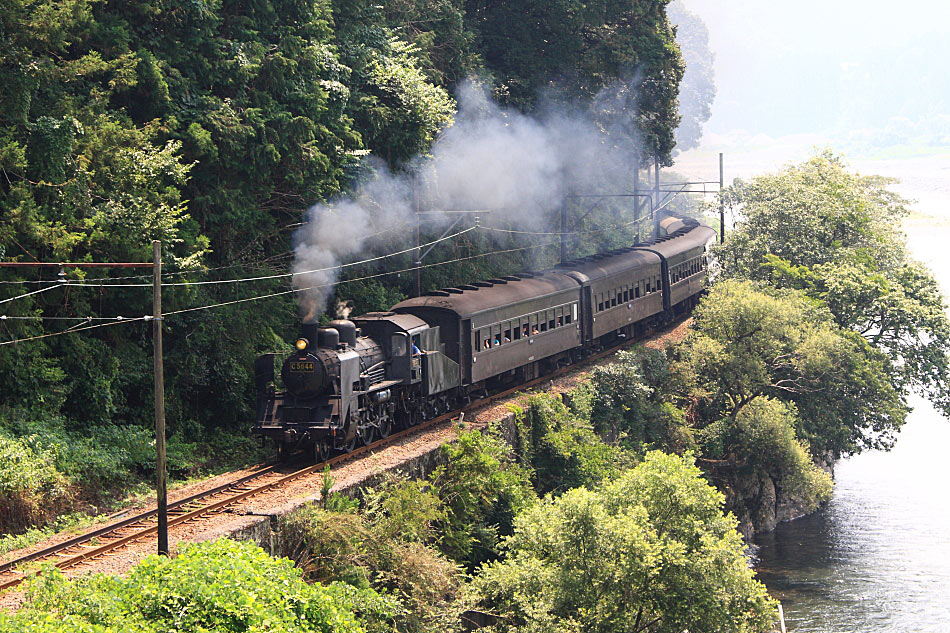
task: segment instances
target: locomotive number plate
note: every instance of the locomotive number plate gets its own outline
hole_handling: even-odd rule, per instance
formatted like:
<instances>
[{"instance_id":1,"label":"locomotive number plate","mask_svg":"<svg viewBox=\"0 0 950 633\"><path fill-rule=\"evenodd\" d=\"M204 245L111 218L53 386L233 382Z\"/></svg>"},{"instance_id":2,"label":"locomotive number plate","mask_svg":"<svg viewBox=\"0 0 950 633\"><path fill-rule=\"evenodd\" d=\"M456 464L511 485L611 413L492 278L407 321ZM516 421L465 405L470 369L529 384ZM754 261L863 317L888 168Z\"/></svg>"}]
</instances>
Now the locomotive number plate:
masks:
<instances>
[{"instance_id":1,"label":"locomotive number plate","mask_svg":"<svg viewBox=\"0 0 950 633\"><path fill-rule=\"evenodd\" d=\"M314 362L300 362L294 361L290 363L290 371L295 372L314 372L315 369Z\"/></svg>"}]
</instances>

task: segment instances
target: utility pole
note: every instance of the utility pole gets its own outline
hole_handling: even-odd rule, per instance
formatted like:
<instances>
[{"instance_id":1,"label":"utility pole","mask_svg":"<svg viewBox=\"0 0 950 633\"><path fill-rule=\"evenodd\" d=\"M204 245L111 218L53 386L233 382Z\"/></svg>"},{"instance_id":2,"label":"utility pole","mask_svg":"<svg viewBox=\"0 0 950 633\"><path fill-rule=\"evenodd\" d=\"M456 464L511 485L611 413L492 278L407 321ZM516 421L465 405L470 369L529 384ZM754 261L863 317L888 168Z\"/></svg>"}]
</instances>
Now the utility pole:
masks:
<instances>
[{"instance_id":1,"label":"utility pole","mask_svg":"<svg viewBox=\"0 0 950 633\"><path fill-rule=\"evenodd\" d=\"M156 482L158 529L158 553L165 556L169 555L168 535L166 460L165 424L162 330L161 283L161 242L156 239L153 243L153 304L154 390L155 429L156 443Z\"/></svg>"},{"instance_id":2,"label":"utility pole","mask_svg":"<svg viewBox=\"0 0 950 633\"><path fill-rule=\"evenodd\" d=\"M567 253L567 243L566 241L568 228L567 225L567 201L566 199L561 203L560 214L560 263L564 263L568 260Z\"/></svg>"},{"instance_id":3,"label":"utility pole","mask_svg":"<svg viewBox=\"0 0 950 633\"><path fill-rule=\"evenodd\" d=\"M723 153L719 153L719 167L720 174L719 185L720 189L719 198L720 226L720 244L724 243L725 237L725 225L724 200L722 192L724 187L724 160Z\"/></svg>"},{"instance_id":4,"label":"utility pole","mask_svg":"<svg viewBox=\"0 0 950 633\"><path fill-rule=\"evenodd\" d=\"M635 231L634 245L639 244L640 240L640 225L639 221L640 215L639 172L640 156L638 152L636 152L634 160L633 193L634 195L634 223Z\"/></svg>"},{"instance_id":5,"label":"utility pole","mask_svg":"<svg viewBox=\"0 0 950 633\"><path fill-rule=\"evenodd\" d=\"M413 259L413 264L415 268L415 296L418 297L422 295L421 284L421 266L422 262L421 251L421 226L419 191L419 176L417 173L413 179L413 207L415 218L415 247Z\"/></svg>"},{"instance_id":6,"label":"utility pole","mask_svg":"<svg viewBox=\"0 0 950 633\"><path fill-rule=\"evenodd\" d=\"M654 154L654 178L655 182L654 187L654 195L655 199L654 206L654 210L660 207L660 167L658 154ZM653 218L654 222L657 218Z\"/></svg>"},{"instance_id":7,"label":"utility pole","mask_svg":"<svg viewBox=\"0 0 950 633\"><path fill-rule=\"evenodd\" d=\"M161 242L156 240L153 244L153 259L152 263L140 262L123 262L119 263L97 262L0 262L0 267L20 268L35 267L60 267L60 277L65 281L64 268L153 268L153 313L151 317L153 324L155 407L156 451L156 488L158 511L158 553L164 555L168 555L166 461L164 390L162 340L161 275Z\"/></svg>"}]
</instances>

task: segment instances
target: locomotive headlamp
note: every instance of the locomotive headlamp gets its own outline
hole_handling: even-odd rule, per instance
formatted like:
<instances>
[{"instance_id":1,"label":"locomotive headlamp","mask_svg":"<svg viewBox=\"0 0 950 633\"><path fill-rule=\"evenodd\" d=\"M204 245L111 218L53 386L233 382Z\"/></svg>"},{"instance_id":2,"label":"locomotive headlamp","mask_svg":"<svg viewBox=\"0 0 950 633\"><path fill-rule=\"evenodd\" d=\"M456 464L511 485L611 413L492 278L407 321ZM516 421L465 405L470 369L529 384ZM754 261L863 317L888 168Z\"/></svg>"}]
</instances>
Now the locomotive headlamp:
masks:
<instances>
[{"instance_id":1,"label":"locomotive headlamp","mask_svg":"<svg viewBox=\"0 0 950 633\"><path fill-rule=\"evenodd\" d=\"M309 345L309 341L305 338L301 338L296 341L295 345L296 349L302 351L306 349Z\"/></svg>"}]
</instances>

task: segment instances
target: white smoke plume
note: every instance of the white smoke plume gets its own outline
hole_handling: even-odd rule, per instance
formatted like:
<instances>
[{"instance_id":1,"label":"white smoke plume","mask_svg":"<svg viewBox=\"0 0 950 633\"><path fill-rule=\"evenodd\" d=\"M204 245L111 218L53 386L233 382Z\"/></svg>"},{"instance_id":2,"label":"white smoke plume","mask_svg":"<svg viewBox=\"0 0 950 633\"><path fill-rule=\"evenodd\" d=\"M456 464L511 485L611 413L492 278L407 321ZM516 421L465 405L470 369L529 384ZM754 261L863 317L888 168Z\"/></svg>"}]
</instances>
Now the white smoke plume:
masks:
<instances>
[{"instance_id":1,"label":"white smoke plume","mask_svg":"<svg viewBox=\"0 0 950 633\"><path fill-rule=\"evenodd\" d=\"M414 221L413 180L424 185L424 191L416 191L427 209L456 210L494 210L490 220L495 225L503 223L512 228L545 229L548 216L562 204L569 193L584 193L609 187L618 192L628 188L636 148L610 145L616 137L604 134L603 119L595 121L589 110L577 113L550 104L534 117L501 108L490 100L485 90L474 82L466 82L458 92L459 111L453 124L439 136L427 157L418 159L408 173L394 174L378 165L375 177L361 185L354 195L309 208L307 223L295 236L294 286L300 290L302 316L307 323L319 318L340 272L333 267L362 255L368 237ZM619 119L628 119L623 108L632 107L621 91L614 91L611 98L597 99L602 114L608 103Z\"/></svg>"}]
</instances>

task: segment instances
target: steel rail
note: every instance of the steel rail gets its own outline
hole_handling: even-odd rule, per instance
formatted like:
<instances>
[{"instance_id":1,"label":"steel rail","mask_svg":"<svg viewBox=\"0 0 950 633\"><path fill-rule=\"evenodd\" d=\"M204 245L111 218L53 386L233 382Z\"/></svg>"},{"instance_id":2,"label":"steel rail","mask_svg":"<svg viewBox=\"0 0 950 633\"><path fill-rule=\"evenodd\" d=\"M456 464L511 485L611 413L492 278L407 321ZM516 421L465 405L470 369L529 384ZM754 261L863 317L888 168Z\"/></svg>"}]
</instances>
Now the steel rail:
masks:
<instances>
[{"instance_id":1,"label":"steel rail","mask_svg":"<svg viewBox=\"0 0 950 633\"><path fill-rule=\"evenodd\" d=\"M532 380L473 401L457 409L392 434L369 444L291 473L257 487L239 491L222 499L169 518L168 527L196 520L244 500L282 486L292 481L389 445L401 439L421 432L471 410L483 407L520 391L532 388L606 357L642 339L633 338ZM22 573L14 569L20 565L55 556L63 556L62 552L97 538L109 538L109 535L152 519L157 515L157 509L152 509L11 561L0 564L0 574ZM133 542L157 533L158 525L141 529L131 534L118 536L109 542L55 563L55 568L62 569L72 567ZM262 476L275 472L282 465L276 464L258 470L233 481L177 501L169 505L169 510L176 510L239 487ZM0 582L0 592L18 585L28 578L25 574L15 578ZM681 321L681 317L668 324L674 326Z\"/></svg>"}]
</instances>

